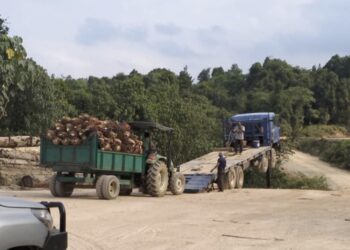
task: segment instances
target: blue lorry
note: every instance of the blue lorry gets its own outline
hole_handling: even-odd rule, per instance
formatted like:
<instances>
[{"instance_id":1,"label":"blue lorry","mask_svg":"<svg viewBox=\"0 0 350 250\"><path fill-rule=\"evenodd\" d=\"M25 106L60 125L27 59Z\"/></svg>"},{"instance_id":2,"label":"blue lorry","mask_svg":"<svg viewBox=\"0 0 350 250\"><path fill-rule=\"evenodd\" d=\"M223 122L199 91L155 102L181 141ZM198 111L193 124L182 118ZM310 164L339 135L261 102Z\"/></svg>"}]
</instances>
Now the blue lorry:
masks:
<instances>
[{"instance_id":1,"label":"blue lorry","mask_svg":"<svg viewBox=\"0 0 350 250\"><path fill-rule=\"evenodd\" d=\"M280 145L280 129L277 122L276 115L272 112L265 112L261 113L256 113L236 114L229 118L224 120L223 127L224 148L218 148L207 154L186 163L180 165L180 170L185 176L186 179L185 192L197 192L210 189L217 178L216 174L211 171L216 164L219 152L224 152L227 163L225 173L225 185L227 189L240 188L244 187L244 173L247 169L251 168L266 174L266 181L267 187L271 187L271 174L276 164L276 150L278 150ZM227 143L230 130L239 122L245 126L244 141L244 150L242 154L234 154Z\"/></svg>"},{"instance_id":2,"label":"blue lorry","mask_svg":"<svg viewBox=\"0 0 350 250\"><path fill-rule=\"evenodd\" d=\"M278 125L275 113L271 112L263 112L259 113L253 113L239 114L232 116L228 123L226 119L225 130L225 142L227 141L228 135L230 128L234 126L239 122L245 126L245 132L244 139L248 146L256 147L260 146L266 146L279 147L280 141L280 129Z\"/></svg>"}]
</instances>

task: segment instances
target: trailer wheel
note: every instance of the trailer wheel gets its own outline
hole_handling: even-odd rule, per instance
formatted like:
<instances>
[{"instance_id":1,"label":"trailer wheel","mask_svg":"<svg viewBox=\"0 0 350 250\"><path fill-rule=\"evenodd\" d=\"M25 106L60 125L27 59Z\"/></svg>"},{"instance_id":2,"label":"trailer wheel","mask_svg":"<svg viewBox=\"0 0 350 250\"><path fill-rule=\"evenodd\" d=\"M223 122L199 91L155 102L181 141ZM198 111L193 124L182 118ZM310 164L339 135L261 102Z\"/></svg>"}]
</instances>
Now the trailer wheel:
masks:
<instances>
[{"instance_id":1,"label":"trailer wheel","mask_svg":"<svg viewBox=\"0 0 350 250\"><path fill-rule=\"evenodd\" d=\"M75 185L75 183L69 182L61 182L57 180L57 175L53 175L55 176L52 176L50 181L49 184L49 188L51 192L52 195L56 197L69 197L72 195Z\"/></svg>"},{"instance_id":2,"label":"trailer wheel","mask_svg":"<svg viewBox=\"0 0 350 250\"><path fill-rule=\"evenodd\" d=\"M178 195L183 193L185 188L185 176L181 173L175 172L170 179L170 190L174 195Z\"/></svg>"},{"instance_id":3,"label":"trailer wheel","mask_svg":"<svg viewBox=\"0 0 350 250\"><path fill-rule=\"evenodd\" d=\"M114 199L119 195L120 189L120 182L118 178L115 176L111 175L109 176L103 176L102 185L102 192L103 198L108 200L113 199Z\"/></svg>"},{"instance_id":4,"label":"trailer wheel","mask_svg":"<svg viewBox=\"0 0 350 250\"><path fill-rule=\"evenodd\" d=\"M49 189L51 193L54 197L58 197L58 195L56 191L55 185L56 181L56 175L55 175L51 177L49 181Z\"/></svg>"},{"instance_id":5,"label":"trailer wheel","mask_svg":"<svg viewBox=\"0 0 350 250\"><path fill-rule=\"evenodd\" d=\"M103 183L105 179L108 176L104 175L102 175L98 177L96 184L96 193L99 199L104 199L103 192L102 193L103 187Z\"/></svg>"},{"instance_id":6,"label":"trailer wheel","mask_svg":"<svg viewBox=\"0 0 350 250\"><path fill-rule=\"evenodd\" d=\"M147 190L151 196L159 197L164 196L167 190L168 184L168 170L166 165L163 161L159 161L154 164L150 166L147 172Z\"/></svg>"},{"instance_id":7,"label":"trailer wheel","mask_svg":"<svg viewBox=\"0 0 350 250\"><path fill-rule=\"evenodd\" d=\"M244 172L242 167L237 167L236 170L237 181L236 184L236 188L240 189L243 188L244 182Z\"/></svg>"},{"instance_id":8,"label":"trailer wheel","mask_svg":"<svg viewBox=\"0 0 350 250\"><path fill-rule=\"evenodd\" d=\"M119 194L121 196L127 196L131 194L133 190L131 189L133 188L121 188Z\"/></svg>"},{"instance_id":9,"label":"trailer wheel","mask_svg":"<svg viewBox=\"0 0 350 250\"><path fill-rule=\"evenodd\" d=\"M236 171L230 169L226 174L226 179L225 184L227 189L234 189L236 187L237 177Z\"/></svg>"}]
</instances>

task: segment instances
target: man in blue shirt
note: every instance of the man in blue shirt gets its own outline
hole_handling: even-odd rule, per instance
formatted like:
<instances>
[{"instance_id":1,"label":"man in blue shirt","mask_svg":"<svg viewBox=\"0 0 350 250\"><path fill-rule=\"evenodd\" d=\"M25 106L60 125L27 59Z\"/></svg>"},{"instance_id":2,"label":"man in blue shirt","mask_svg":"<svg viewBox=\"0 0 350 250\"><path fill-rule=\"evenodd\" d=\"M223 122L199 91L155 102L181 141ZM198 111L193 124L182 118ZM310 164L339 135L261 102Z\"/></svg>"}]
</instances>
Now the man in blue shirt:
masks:
<instances>
[{"instance_id":1,"label":"man in blue shirt","mask_svg":"<svg viewBox=\"0 0 350 250\"><path fill-rule=\"evenodd\" d=\"M224 177L226 165L226 160L221 152L220 152L218 156L219 156L216 166L210 171L212 172L217 168L218 168L217 177L217 182L219 189L220 192L223 192L224 190Z\"/></svg>"}]
</instances>

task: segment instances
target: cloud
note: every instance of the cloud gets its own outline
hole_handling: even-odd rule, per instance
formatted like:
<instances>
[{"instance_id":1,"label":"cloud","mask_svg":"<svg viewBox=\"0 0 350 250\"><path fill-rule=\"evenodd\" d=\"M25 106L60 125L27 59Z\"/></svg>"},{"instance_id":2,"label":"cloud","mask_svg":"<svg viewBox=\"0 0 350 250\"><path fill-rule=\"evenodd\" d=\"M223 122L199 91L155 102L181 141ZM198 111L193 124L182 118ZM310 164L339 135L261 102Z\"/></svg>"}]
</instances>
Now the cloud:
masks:
<instances>
[{"instance_id":1,"label":"cloud","mask_svg":"<svg viewBox=\"0 0 350 250\"><path fill-rule=\"evenodd\" d=\"M76 40L79 44L86 45L96 45L100 43L108 42L112 40L116 40L121 39L133 41L142 41L146 39L147 35L147 31L144 27L140 26L133 26L122 28L120 26L116 26L110 21L105 19L87 18L84 23L79 29L76 36Z\"/></svg>"},{"instance_id":2,"label":"cloud","mask_svg":"<svg viewBox=\"0 0 350 250\"><path fill-rule=\"evenodd\" d=\"M165 41L157 42L153 45L153 48L159 51L164 55L174 57L179 57L186 58L196 56L196 52L192 49L188 47L188 46L184 44L180 44L176 42L169 40Z\"/></svg>"},{"instance_id":3,"label":"cloud","mask_svg":"<svg viewBox=\"0 0 350 250\"><path fill-rule=\"evenodd\" d=\"M171 23L167 23L169 24L156 24L155 26L155 30L159 33L163 35L167 35L171 36L176 35L180 33L181 33L181 28Z\"/></svg>"}]
</instances>

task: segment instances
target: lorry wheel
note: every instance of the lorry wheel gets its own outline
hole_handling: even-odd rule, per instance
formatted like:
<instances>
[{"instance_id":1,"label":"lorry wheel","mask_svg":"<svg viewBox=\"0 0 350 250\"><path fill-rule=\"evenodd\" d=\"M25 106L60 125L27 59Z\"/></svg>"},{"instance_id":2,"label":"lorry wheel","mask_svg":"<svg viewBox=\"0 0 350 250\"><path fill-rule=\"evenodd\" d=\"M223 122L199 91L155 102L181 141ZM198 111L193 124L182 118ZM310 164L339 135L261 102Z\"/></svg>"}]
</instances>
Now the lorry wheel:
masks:
<instances>
[{"instance_id":1,"label":"lorry wheel","mask_svg":"<svg viewBox=\"0 0 350 250\"><path fill-rule=\"evenodd\" d=\"M151 166L149 168L147 172L147 190L149 194L155 197L157 197L164 196L167 190L168 184L168 170L166 165L163 161L159 161L157 162Z\"/></svg>"},{"instance_id":2,"label":"lorry wheel","mask_svg":"<svg viewBox=\"0 0 350 250\"><path fill-rule=\"evenodd\" d=\"M118 178L115 176L111 175L109 176L105 176L103 181L102 182L102 192L103 198L108 200L113 199L114 199L119 195L120 189L120 182Z\"/></svg>"},{"instance_id":3,"label":"lorry wheel","mask_svg":"<svg viewBox=\"0 0 350 250\"><path fill-rule=\"evenodd\" d=\"M237 181L236 182L236 188L240 188L239 189L243 188L244 182L244 172L242 167L237 167L236 170Z\"/></svg>"},{"instance_id":4,"label":"lorry wheel","mask_svg":"<svg viewBox=\"0 0 350 250\"><path fill-rule=\"evenodd\" d=\"M103 183L105 179L108 176L104 175L102 175L98 177L96 184L96 193L99 199L104 199L103 192L102 193L103 187Z\"/></svg>"},{"instance_id":5,"label":"lorry wheel","mask_svg":"<svg viewBox=\"0 0 350 250\"><path fill-rule=\"evenodd\" d=\"M132 189L130 188L121 188L119 194L121 196L127 196L131 194L132 193Z\"/></svg>"},{"instance_id":6,"label":"lorry wheel","mask_svg":"<svg viewBox=\"0 0 350 250\"><path fill-rule=\"evenodd\" d=\"M234 189L236 185L237 179L237 175L235 171L230 169L226 174L226 182L225 180L226 188L229 189Z\"/></svg>"},{"instance_id":7,"label":"lorry wheel","mask_svg":"<svg viewBox=\"0 0 350 250\"><path fill-rule=\"evenodd\" d=\"M264 154L260 160L258 168L258 171L261 173L266 173L268 168L269 162L267 161L269 161L267 156L265 155Z\"/></svg>"},{"instance_id":8,"label":"lorry wheel","mask_svg":"<svg viewBox=\"0 0 350 250\"><path fill-rule=\"evenodd\" d=\"M185 188L185 176L181 173L175 172L170 179L170 190L174 195L178 195L183 193Z\"/></svg>"}]
</instances>

